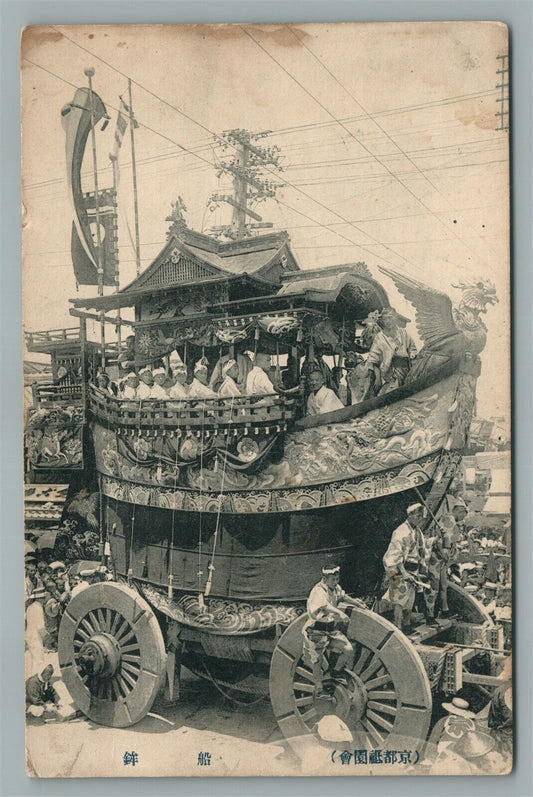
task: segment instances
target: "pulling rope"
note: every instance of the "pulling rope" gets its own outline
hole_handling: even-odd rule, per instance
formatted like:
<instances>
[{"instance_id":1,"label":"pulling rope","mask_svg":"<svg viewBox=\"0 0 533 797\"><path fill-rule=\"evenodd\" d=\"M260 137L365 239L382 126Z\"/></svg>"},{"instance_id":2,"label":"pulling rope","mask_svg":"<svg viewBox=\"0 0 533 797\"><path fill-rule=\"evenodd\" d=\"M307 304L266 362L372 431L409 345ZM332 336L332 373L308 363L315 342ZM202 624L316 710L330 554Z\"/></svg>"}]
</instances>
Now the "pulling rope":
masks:
<instances>
[{"instance_id":1,"label":"pulling rope","mask_svg":"<svg viewBox=\"0 0 533 797\"><path fill-rule=\"evenodd\" d=\"M216 523L213 541L213 548L210 563L208 566L208 576L204 592L200 599L200 604L204 598L209 596L212 587L213 573L215 569L214 562L220 524L224 485L227 463L227 457L229 445L231 424L234 402L234 395L231 398L230 413L231 411L230 421L227 428L227 436L225 454L222 473Z\"/></svg>"},{"instance_id":2,"label":"pulling rope","mask_svg":"<svg viewBox=\"0 0 533 797\"><path fill-rule=\"evenodd\" d=\"M203 573L202 568L202 536L203 526L202 493L203 471L204 437L204 429L205 411L202 410L201 418L200 459L199 500L200 499L199 533L198 542L198 569L197 573L199 598L198 596L199 605L204 609L205 605L204 597L202 591L202 577Z\"/></svg>"},{"instance_id":3,"label":"pulling rope","mask_svg":"<svg viewBox=\"0 0 533 797\"><path fill-rule=\"evenodd\" d=\"M253 706L265 701L266 696L263 692L259 698L249 701L240 700L222 689L221 684L229 688L234 688L229 682L217 681L210 672L205 662L201 662L206 674L207 679L212 683L220 694L229 701L241 706ZM244 689L235 691L245 691L257 694L259 692L249 689L245 690Z\"/></svg>"},{"instance_id":4,"label":"pulling rope","mask_svg":"<svg viewBox=\"0 0 533 797\"><path fill-rule=\"evenodd\" d=\"M175 508L173 504L172 511L171 534L168 582L168 596L169 600L173 600L173 559L174 547L175 525ZM174 493L173 498L175 501L175 496L179 471L178 470L179 444L180 434L179 436L180 426L180 413L177 409L176 445L175 467L174 474Z\"/></svg>"},{"instance_id":5,"label":"pulling rope","mask_svg":"<svg viewBox=\"0 0 533 797\"><path fill-rule=\"evenodd\" d=\"M133 502L132 518L131 522L130 535L129 558L129 564L127 574L127 580L128 586L132 586L133 574L132 557L133 559L133 542L135 527L136 503ZM136 462L136 466L138 469L139 457L139 440L141 433L142 398L139 402L139 422L137 432Z\"/></svg>"}]
</instances>

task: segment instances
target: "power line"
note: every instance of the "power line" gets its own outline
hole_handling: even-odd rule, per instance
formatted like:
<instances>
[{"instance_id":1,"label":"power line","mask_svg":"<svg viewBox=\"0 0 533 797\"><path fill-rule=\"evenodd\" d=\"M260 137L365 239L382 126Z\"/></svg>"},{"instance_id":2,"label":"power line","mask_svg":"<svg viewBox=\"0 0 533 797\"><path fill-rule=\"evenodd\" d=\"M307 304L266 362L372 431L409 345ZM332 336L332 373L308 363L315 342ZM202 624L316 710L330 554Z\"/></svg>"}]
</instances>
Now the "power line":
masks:
<instances>
[{"instance_id":1,"label":"power line","mask_svg":"<svg viewBox=\"0 0 533 797\"><path fill-rule=\"evenodd\" d=\"M382 244L371 236L365 233L353 225L340 214L330 209L323 203L316 199L288 181L286 180L283 184L290 186L300 193L328 211L355 229L361 232L379 245L383 246L384 248L389 249L386 245ZM212 166L212 164L201 156L189 150L182 145L165 135L160 133L147 125L137 120L139 125L140 126L164 138L170 142L173 143L181 149L188 151L196 157ZM25 57L24 58L27 62L56 78L75 88L78 88L72 82L60 76L43 66ZM313 222L327 230L328 230L327 226L301 211L296 208L294 208L286 203L281 203L283 204L294 212ZM362 244L355 244L354 241L338 231L333 231L337 236L342 238L352 244L356 245L373 256L375 255ZM398 257L408 263L410 262L400 254L390 250ZM396 264L382 256L382 259L390 265L396 267ZM135 81L131 81L133 82L143 90L143 86ZM85 48L73 41L73 43L85 50ZM114 108L114 110L118 110L112 105L108 103L108 107ZM174 108L178 113L182 113L178 108ZM95 55L97 59L102 60L100 57ZM161 100L167 105L167 101ZM415 268L417 268L415 264L411 263ZM272 170L266 169L267 172ZM197 123L202 127L201 123ZM275 176L277 174L272 171ZM214 133L211 134L216 137Z\"/></svg>"},{"instance_id":2,"label":"power line","mask_svg":"<svg viewBox=\"0 0 533 797\"><path fill-rule=\"evenodd\" d=\"M132 78L131 79L133 84L145 91L168 107L174 110L182 116L212 135L217 141L221 140L219 136L202 123L197 121L191 116L140 83ZM326 205L318 200L286 179L283 184L292 188L324 209L336 216L373 241L378 244L381 243L352 224L340 214L332 210ZM71 38L54 26L48 26L60 33L73 44L90 55L103 63L126 79L130 79L130 77L104 59ZM384 244L380 244L386 249L391 252L405 262L410 264L417 268L416 264L413 263ZM277 173L273 170L266 168L264 170L277 177ZM364 245L358 245L366 252ZM295 208L292 208L295 212L302 213ZM391 265L396 265L390 261L386 261ZM152 129L147 126L143 125L146 129ZM173 140L165 136L167 140L171 141ZM345 239L352 243L351 239ZM309 219L309 216L302 214ZM341 235L339 232L335 234ZM195 157L202 157L197 155Z\"/></svg>"},{"instance_id":3,"label":"power line","mask_svg":"<svg viewBox=\"0 0 533 797\"><path fill-rule=\"evenodd\" d=\"M243 25L239 26L248 37L286 74L309 96L364 149L396 180L402 185L405 190L412 195L415 200L432 213L431 208L408 186L384 163L362 142L353 133L345 124L335 117L333 113L288 70L250 33L249 33ZM335 80L354 100L365 112L370 119L372 118L364 108L350 93L320 60L312 51L309 51ZM450 231L458 240L463 240L451 228ZM448 227L442 220L435 216L442 225L449 229ZM463 242L464 246L471 251L472 251L466 242ZM424 176L417 165L413 164L417 170ZM293 33L298 42L302 41ZM396 145L401 152L400 146Z\"/></svg>"},{"instance_id":4,"label":"power line","mask_svg":"<svg viewBox=\"0 0 533 797\"><path fill-rule=\"evenodd\" d=\"M382 246L393 254L401 259L405 262L415 266L416 269L418 267L407 259L370 235L356 226L347 219L311 195L306 192L301 190L297 185L288 181L284 181L286 185L292 188L310 200L338 218L342 220L342 222L351 226L357 231L361 233L378 245ZM193 118L180 109L137 81L133 80L134 84L157 99L165 105L173 109L182 116L198 126L215 137L216 141L220 138L204 125ZM129 78L129 76L124 73L119 69L111 64L107 61L94 53L90 50L72 39L60 31L64 37L77 47L88 53L125 78ZM328 226L320 222L316 222L316 220L299 210L285 203L280 203L307 219L314 222L325 229L329 230ZM196 154L179 144L169 137L162 134L147 125L143 125L143 127L157 134L184 150L192 154ZM355 244L352 240L343 235L337 231L333 231L340 237L342 237L350 243ZM362 249L366 251L364 245L360 244L356 244ZM203 158L199 158L211 166L211 164ZM279 64L266 50L264 51ZM429 208L426 209L433 215L433 211ZM419 203L420 199L413 194ZM337 121L333 115L328 113L336 121ZM371 155L375 157L372 152L368 150ZM347 130L347 132L351 135L351 131ZM264 48L256 42L263 50ZM52 74L50 70L44 69ZM253 37L247 34L254 41ZM52 26L51 26L55 30L59 30ZM64 81L72 85L69 81ZM302 88L306 91L305 87ZM391 173L393 177L395 176Z\"/></svg>"}]
</instances>

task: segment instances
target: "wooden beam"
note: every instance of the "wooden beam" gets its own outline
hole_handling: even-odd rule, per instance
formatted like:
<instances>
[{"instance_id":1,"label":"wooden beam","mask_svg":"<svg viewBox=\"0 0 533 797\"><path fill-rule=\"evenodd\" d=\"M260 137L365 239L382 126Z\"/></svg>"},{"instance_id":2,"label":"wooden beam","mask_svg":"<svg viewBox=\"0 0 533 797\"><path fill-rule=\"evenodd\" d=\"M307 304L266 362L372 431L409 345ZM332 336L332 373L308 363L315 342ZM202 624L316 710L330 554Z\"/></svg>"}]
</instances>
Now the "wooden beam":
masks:
<instances>
[{"instance_id":1,"label":"wooden beam","mask_svg":"<svg viewBox=\"0 0 533 797\"><path fill-rule=\"evenodd\" d=\"M100 322L108 323L117 326L127 325L131 327L135 326L135 322L123 319L116 316L112 318L106 316L102 313L98 314L78 310L74 308L70 308L69 313L74 317L82 319L91 319Z\"/></svg>"},{"instance_id":2,"label":"wooden beam","mask_svg":"<svg viewBox=\"0 0 533 797\"><path fill-rule=\"evenodd\" d=\"M496 687L506 684L510 684L511 683L510 679L500 678L502 677L475 673L463 672L463 683L468 683L487 686Z\"/></svg>"}]
</instances>

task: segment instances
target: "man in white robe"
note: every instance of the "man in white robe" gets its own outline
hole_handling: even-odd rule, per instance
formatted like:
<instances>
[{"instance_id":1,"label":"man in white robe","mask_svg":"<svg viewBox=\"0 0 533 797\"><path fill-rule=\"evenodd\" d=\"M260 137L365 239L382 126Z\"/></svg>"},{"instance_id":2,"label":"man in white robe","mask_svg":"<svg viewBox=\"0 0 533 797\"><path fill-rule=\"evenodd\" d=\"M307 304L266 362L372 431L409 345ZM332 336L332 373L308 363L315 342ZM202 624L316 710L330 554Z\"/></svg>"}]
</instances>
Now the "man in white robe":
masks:
<instances>
[{"instance_id":1,"label":"man in white robe","mask_svg":"<svg viewBox=\"0 0 533 797\"><path fill-rule=\"evenodd\" d=\"M164 387L167 377L165 369L160 367L155 369L153 373L154 383L151 393L151 398L155 399L164 400L168 399L168 390Z\"/></svg>"},{"instance_id":2,"label":"man in white robe","mask_svg":"<svg viewBox=\"0 0 533 797\"><path fill-rule=\"evenodd\" d=\"M375 393L384 394L401 386L404 382L410 368L411 360L416 357L417 351L414 342L405 327L401 325L402 319L393 308L387 307L382 310L381 317L382 330L375 335L366 363L366 371L373 371L375 376L374 387Z\"/></svg>"},{"instance_id":3,"label":"man in white robe","mask_svg":"<svg viewBox=\"0 0 533 797\"><path fill-rule=\"evenodd\" d=\"M188 387L186 382L187 378L187 370L185 365L181 362L174 365L173 369L173 373L175 380L174 385L170 388L169 393L170 398L175 399L180 399L185 400L189 398L189 394Z\"/></svg>"},{"instance_id":4,"label":"man in white robe","mask_svg":"<svg viewBox=\"0 0 533 797\"><path fill-rule=\"evenodd\" d=\"M120 398L128 400L135 400L137 397L137 389L139 385L139 379L137 375L134 371L130 371L121 381L121 389Z\"/></svg>"},{"instance_id":5,"label":"man in white robe","mask_svg":"<svg viewBox=\"0 0 533 797\"><path fill-rule=\"evenodd\" d=\"M308 382L311 392L308 398L307 405L307 415L313 416L331 412L344 408L344 406L333 390L325 386L323 374L320 370L313 370L310 375Z\"/></svg>"},{"instance_id":6,"label":"man in white robe","mask_svg":"<svg viewBox=\"0 0 533 797\"><path fill-rule=\"evenodd\" d=\"M218 392L219 397L236 397L242 395L236 383L239 373L238 363L233 359L229 359L222 367L222 372L223 380Z\"/></svg>"},{"instance_id":7,"label":"man in white robe","mask_svg":"<svg viewBox=\"0 0 533 797\"><path fill-rule=\"evenodd\" d=\"M146 366L139 371L140 384L137 390L137 399L144 400L152 398L152 389L154 385L154 380L152 370Z\"/></svg>"},{"instance_id":8,"label":"man in white robe","mask_svg":"<svg viewBox=\"0 0 533 797\"><path fill-rule=\"evenodd\" d=\"M423 506L419 502L407 507L407 520L396 528L392 535L388 548L383 558L386 580L389 586L384 598L393 604L393 621L396 626L408 633L411 629L411 616L415 600L420 567L425 563L426 555L426 546L424 536L421 529L425 522L426 512Z\"/></svg>"},{"instance_id":9,"label":"man in white robe","mask_svg":"<svg viewBox=\"0 0 533 797\"><path fill-rule=\"evenodd\" d=\"M246 394L250 396L257 395L273 394L276 392L273 383L266 372L270 367L270 357L267 353L258 352L255 357L253 367L249 373L246 380Z\"/></svg>"},{"instance_id":10,"label":"man in white robe","mask_svg":"<svg viewBox=\"0 0 533 797\"><path fill-rule=\"evenodd\" d=\"M201 399L216 398L216 393L209 388L207 378L208 368L201 358L195 365L194 370L194 377L189 387L189 398L194 398Z\"/></svg>"}]
</instances>

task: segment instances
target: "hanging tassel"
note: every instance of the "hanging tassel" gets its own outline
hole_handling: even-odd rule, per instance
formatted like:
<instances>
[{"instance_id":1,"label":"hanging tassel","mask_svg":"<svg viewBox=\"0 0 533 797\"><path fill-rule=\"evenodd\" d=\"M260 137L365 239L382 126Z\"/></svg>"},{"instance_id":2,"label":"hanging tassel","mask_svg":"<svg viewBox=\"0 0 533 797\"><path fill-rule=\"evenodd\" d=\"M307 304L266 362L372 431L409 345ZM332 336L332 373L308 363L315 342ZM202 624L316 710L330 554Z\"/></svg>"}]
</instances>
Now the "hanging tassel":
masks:
<instances>
[{"instance_id":1,"label":"hanging tassel","mask_svg":"<svg viewBox=\"0 0 533 797\"><path fill-rule=\"evenodd\" d=\"M204 592L205 597L208 597L210 593L212 584L214 569L215 571L215 566L209 563L208 567L209 573Z\"/></svg>"}]
</instances>

